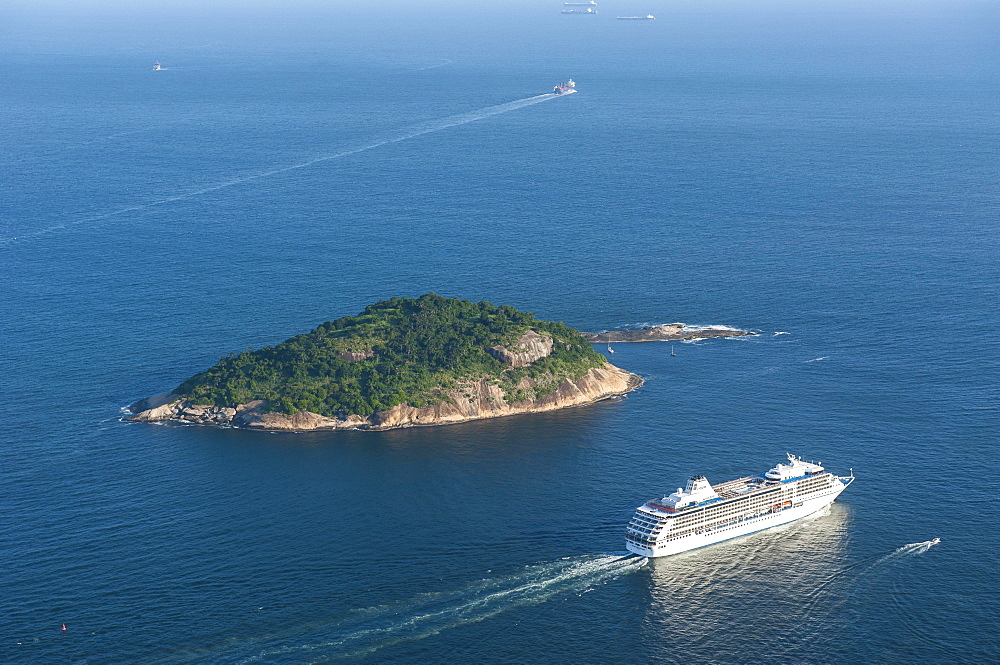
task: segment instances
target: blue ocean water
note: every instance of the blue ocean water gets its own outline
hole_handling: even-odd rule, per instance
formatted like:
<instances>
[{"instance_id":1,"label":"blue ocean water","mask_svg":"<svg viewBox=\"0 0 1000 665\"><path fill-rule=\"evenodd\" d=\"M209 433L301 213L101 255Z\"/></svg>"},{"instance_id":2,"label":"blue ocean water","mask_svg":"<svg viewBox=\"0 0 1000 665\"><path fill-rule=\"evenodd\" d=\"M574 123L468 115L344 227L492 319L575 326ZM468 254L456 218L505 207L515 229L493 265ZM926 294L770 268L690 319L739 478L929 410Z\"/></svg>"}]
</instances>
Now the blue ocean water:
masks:
<instances>
[{"instance_id":1,"label":"blue ocean water","mask_svg":"<svg viewBox=\"0 0 1000 665\"><path fill-rule=\"evenodd\" d=\"M1000 299L996 3L979 0L819 4L709 0L658 5L603 1L598 17L560 16L561 3L260 7L41 7L14 3L0 23L0 346L3 434L0 438L0 663L881 663L996 662L1000 613L996 464L1000 406L997 303ZM645 376L645 386L625 399L554 413L427 429L287 435L122 423L121 406L174 386L230 351L271 344L387 297L429 292L512 305L589 331L675 321L751 328L758 337L679 344L616 345L614 363ZM635 506L702 472L714 481L766 470L789 450L858 479L826 513L780 529L662 560L623 559L623 529ZM581 93L561 98L536 97L572 75ZM655 22L617 22L614 15L649 12Z\"/></svg>"}]
</instances>

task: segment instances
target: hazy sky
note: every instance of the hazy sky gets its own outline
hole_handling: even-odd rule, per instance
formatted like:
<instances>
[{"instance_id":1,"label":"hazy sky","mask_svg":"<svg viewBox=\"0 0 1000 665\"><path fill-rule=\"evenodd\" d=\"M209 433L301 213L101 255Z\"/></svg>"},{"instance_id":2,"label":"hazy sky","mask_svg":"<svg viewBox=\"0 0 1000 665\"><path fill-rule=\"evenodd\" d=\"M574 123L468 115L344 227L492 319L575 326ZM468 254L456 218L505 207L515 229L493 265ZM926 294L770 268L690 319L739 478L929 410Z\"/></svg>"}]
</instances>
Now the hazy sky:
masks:
<instances>
[{"instance_id":1,"label":"hazy sky","mask_svg":"<svg viewBox=\"0 0 1000 665\"><path fill-rule=\"evenodd\" d=\"M715 33L716 38L794 40L860 39L864 42L935 42L935 32L954 37L956 32L980 25L969 40L990 40L986 27L1000 25L999 0L598 0L601 17L560 17L563 0L334 0L1 0L0 4L0 51L45 48L149 49L222 41L232 45L291 47L340 41L363 49L366 43L389 45L395 37L403 38L399 48L415 43L430 47L446 46L450 41L471 48L479 41L503 48L504 39L513 32L528 34L570 21L610 21L617 13L656 13L661 35Z\"/></svg>"}]
</instances>

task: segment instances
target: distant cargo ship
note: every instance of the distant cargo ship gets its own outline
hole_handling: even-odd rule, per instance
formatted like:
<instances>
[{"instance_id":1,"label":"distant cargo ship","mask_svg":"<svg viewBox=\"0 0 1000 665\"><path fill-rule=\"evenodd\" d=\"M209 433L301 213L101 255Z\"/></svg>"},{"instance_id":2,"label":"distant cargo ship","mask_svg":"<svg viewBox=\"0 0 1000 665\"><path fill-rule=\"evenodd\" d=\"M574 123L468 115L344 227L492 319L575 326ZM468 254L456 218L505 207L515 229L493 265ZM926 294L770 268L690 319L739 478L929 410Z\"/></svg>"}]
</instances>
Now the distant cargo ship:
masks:
<instances>
[{"instance_id":1,"label":"distant cargo ship","mask_svg":"<svg viewBox=\"0 0 1000 665\"><path fill-rule=\"evenodd\" d=\"M571 94L576 92L575 86L576 86L575 82L571 79L556 85L553 89L553 93L559 95Z\"/></svg>"},{"instance_id":2,"label":"distant cargo ship","mask_svg":"<svg viewBox=\"0 0 1000 665\"><path fill-rule=\"evenodd\" d=\"M561 10L561 13L566 14L596 14L597 10L591 7L587 7L586 9L565 9Z\"/></svg>"},{"instance_id":3,"label":"distant cargo ship","mask_svg":"<svg viewBox=\"0 0 1000 665\"><path fill-rule=\"evenodd\" d=\"M655 20L655 16L651 14L647 14L646 16L618 16L617 19L620 20Z\"/></svg>"}]
</instances>

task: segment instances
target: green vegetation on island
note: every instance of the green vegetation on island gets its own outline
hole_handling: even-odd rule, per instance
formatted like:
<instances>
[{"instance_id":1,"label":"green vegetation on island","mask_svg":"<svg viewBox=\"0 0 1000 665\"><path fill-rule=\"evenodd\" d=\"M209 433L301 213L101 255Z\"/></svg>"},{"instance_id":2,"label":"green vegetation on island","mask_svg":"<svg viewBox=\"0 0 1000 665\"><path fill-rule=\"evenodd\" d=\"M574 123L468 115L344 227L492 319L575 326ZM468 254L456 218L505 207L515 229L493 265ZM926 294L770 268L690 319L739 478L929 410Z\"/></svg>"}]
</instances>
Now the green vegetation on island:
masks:
<instances>
[{"instance_id":1,"label":"green vegetation on island","mask_svg":"<svg viewBox=\"0 0 1000 665\"><path fill-rule=\"evenodd\" d=\"M429 293L415 299L397 297L368 306L362 313L321 324L315 330L292 338L275 346L228 355L213 367L188 379L173 392L198 405L233 406L256 400L267 400L269 411L291 414L302 410L340 419L349 414L365 416L405 403L418 408L451 399L447 394L465 383L485 379L501 387L508 402L537 399L556 391L563 379L577 380L606 361L579 332L561 323L537 320L532 314L485 302L476 303ZM505 361L493 347L516 350L519 341L530 330L552 340L550 352L522 367Z\"/></svg>"}]
</instances>

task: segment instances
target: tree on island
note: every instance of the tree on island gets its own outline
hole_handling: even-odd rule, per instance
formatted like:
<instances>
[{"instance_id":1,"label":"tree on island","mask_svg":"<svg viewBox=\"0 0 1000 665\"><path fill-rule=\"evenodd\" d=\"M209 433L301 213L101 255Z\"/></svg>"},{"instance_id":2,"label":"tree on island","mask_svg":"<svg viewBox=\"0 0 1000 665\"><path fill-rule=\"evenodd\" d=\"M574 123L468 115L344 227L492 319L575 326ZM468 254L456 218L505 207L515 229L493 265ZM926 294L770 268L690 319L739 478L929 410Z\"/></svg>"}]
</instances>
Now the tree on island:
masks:
<instances>
[{"instance_id":1,"label":"tree on island","mask_svg":"<svg viewBox=\"0 0 1000 665\"><path fill-rule=\"evenodd\" d=\"M371 305L359 314L324 323L309 333L298 335L278 345L225 356L217 365L186 380L173 393L197 405L232 406L265 399L267 410L286 414L307 411L336 419L352 414L367 416L405 403L418 408L453 399L448 393L470 382L486 379L500 386L509 402L537 399L555 392L563 379L577 380L607 362L579 332L559 322L537 320L531 313L486 302L476 303L429 293L414 299L397 297ZM547 354L523 366L513 366L498 349L514 349L530 330L550 341ZM527 389L522 379L532 379Z\"/></svg>"}]
</instances>

